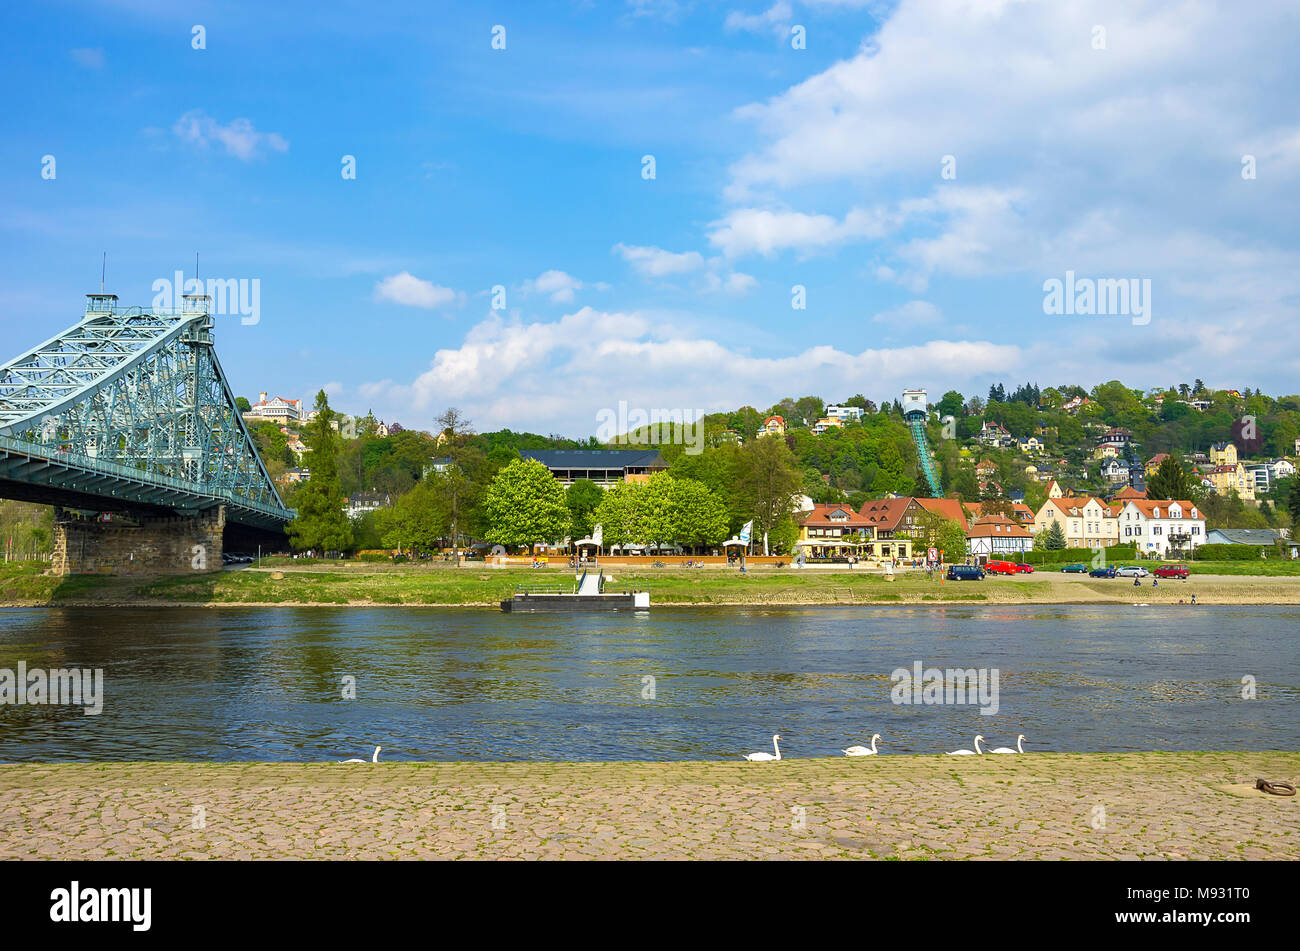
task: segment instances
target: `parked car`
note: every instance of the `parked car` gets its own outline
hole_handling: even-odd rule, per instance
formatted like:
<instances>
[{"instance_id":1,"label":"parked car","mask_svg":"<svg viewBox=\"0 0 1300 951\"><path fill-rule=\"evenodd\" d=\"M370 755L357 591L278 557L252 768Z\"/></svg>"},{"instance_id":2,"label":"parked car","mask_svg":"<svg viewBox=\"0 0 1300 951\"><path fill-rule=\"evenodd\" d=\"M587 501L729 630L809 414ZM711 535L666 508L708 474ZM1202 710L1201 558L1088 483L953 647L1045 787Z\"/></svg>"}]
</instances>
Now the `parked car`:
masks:
<instances>
[{"instance_id":1,"label":"parked car","mask_svg":"<svg viewBox=\"0 0 1300 951\"><path fill-rule=\"evenodd\" d=\"M1095 568L1089 571L1089 576L1099 578L1114 578L1118 576L1119 572L1114 566L1105 566L1103 567Z\"/></svg>"},{"instance_id":2,"label":"parked car","mask_svg":"<svg viewBox=\"0 0 1300 951\"><path fill-rule=\"evenodd\" d=\"M1166 564L1153 569L1152 574L1159 578L1176 578L1187 579L1189 576L1189 570L1186 565Z\"/></svg>"},{"instance_id":3,"label":"parked car","mask_svg":"<svg viewBox=\"0 0 1300 951\"><path fill-rule=\"evenodd\" d=\"M1063 566L1060 570L1063 573L1088 573L1089 569L1087 563L1074 563Z\"/></svg>"},{"instance_id":4,"label":"parked car","mask_svg":"<svg viewBox=\"0 0 1300 951\"><path fill-rule=\"evenodd\" d=\"M1014 563L1014 566L1017 573L1033 573L1035 569L1032 565L1025 563Z\"/></svg>"},{"instance_id":5,"label":"parked car","mask_svg":"<svg viewBox=\"0 0 1300 951\"><path fill-rule=\"evenodd\" d=\"M951 565L948 569L945 577L949 580L983 580L985 576L985 571L976 565Z\"/></svg>"},{"instance_id":6,"label":"parked car","mask_svg":"<svg viewBox=\"0 0 1300 951\"><path fill-rule=\"evenodd\" d=\"M988 561L984 567L985 572L989 574L998 574L1011 575L1017 573L1017 565L1011 562L1003 561Z\"/></svg>"},{"instance_id":7,"label":"parked car","mask_svg":"<svg viewBox=\"0 0 1300 951\"><path fill-rule=\"evenodd\" d=\"M1138 578L1147 577L1149 573L1146 568L1139 566L1120 566L1117 571L1117 575L1125 577L1136 577Z\"/></svg>"}]
</instances>

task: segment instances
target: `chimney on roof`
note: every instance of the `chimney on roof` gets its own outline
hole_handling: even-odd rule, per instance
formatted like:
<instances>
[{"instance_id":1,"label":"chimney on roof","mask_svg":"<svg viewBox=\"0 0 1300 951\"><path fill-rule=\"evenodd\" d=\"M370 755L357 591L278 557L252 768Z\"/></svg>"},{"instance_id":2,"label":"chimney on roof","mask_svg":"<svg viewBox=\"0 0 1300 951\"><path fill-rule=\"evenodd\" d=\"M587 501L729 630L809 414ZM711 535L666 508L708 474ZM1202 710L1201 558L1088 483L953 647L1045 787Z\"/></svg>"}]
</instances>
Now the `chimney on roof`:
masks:
<instances>
[{"instance_id":1,"label":"chimney on roof","mask_svg":"<svg viewBox=\"0 0 1300 951\"><path fill-rule=\"evenodd\" d=\"M267 392L262 390L259 394L259 403L265 404L267 400Z\"/></svg>"}]
</instances>

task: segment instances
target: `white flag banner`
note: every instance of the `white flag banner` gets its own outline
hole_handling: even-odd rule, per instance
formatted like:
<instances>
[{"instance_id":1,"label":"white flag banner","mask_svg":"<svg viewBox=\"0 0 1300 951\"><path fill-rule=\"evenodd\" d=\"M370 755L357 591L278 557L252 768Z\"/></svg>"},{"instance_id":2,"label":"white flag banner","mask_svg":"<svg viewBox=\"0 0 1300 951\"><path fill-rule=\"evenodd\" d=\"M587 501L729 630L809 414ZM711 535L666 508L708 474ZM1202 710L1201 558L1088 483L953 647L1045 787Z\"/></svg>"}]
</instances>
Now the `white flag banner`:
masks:
<instances>
[{"instance_id":1,"label":"white flag banner","mask_svg":"<svg viewBox=\"0 0 1300 951\"><path fill-rule=\"evenodd\" d=\"M597 548L602 547L603 537L603 528L602 524L596 524L593 529L592 536L592 541Z\"/></svg>"},{"instance_id":2,"label":"white flag banner","mask_svg":"<svg viewBox=\"0 0 1300 951\"><path fill-rule=\"evenodd\" d=\"M744 525L739 534L738 537L741 542L747 546L750 541L753 524L753 520L750 520Z\"/></svg>"}]
</instances>

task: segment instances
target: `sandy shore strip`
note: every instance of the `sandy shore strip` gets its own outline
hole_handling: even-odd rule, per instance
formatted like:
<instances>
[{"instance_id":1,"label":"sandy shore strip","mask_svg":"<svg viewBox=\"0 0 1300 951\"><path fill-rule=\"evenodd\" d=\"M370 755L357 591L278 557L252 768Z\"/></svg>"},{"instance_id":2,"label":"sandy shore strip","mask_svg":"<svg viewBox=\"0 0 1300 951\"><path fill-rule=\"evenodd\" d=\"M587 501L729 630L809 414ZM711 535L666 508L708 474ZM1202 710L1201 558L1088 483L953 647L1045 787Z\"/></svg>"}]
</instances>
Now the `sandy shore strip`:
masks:
<instances>
[{"instance_id":1,"label":"sandy shore strip","mask_svg":"<svg viewBox=\"0 0 1300 951\"><path fill-rule=\"evenodd\" d=\"M1300 752L1206 753L1042 754L958 757L905 755L775 762L601 763L160 764L155 763L0 765L0 859L285 859L1028 859L1300 859L1300 798L1277 798L1254 790L1255 778L1300 782Z\"/></svg>"}]
</instances>

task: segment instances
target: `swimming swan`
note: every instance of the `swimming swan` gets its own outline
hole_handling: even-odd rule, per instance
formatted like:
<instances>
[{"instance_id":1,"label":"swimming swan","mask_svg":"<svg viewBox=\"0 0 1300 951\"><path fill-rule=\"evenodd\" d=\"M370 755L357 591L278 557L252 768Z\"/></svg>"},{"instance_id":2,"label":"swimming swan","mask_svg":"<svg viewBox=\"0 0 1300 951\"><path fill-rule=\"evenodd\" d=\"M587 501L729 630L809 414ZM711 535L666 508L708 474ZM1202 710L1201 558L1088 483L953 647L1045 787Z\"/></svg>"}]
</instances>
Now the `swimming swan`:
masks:
<instances>
[{"instance_id":1,"label":"swimming swan","mask_svg":"<svg viewBox=\"0 0 1300 951\"><path fill-rule=\"evenodd\" d=\"M369 762L372 763L378 763L378 759L381 748L380 746L376 746L372 758ZM367 761L357 758L353 758L338 762L342 763L366 763Z\"/></svg>"},{"instance_id":2,"label":"swimming swan","mask_svg":"<svg viewBox=\"0 0 1300 951\"><path fill-rule=\"evenodd\" d=\"M876 741L880 738L881 734L872 734L870 750L863 746L852 746L841 751L847 756L860 756L877 755Z\"/></svg>"},{"instance_id":3,"label":"swimming swan","mask_svg":"<svg viewBox=\"0 0 1300 951\"><path fill-rule=\"evenodd\" d=\"M772 737L775 754L771 754L764 752L759 752L743 754L745 759L751 761L777 761L781 760L781 755L777 741L781 738L779 734Z\"/></svg>"},{"instance_id":4,"label":"swimming swan","mask_svg":"<svg viewBox=\"0 0 1300 951\"><path fill-rule=\"evenodd\" d=\"M964 749L949 752L945 755L974 755L984 753L978 746L984 739L981 735L976 735L974 739L975 751Z\"/></svg>"},{"instance_id":5,"label":"swimming swan","mask_svg":"<svg viewBox=\"0 0 1300 951\"><path fill-rule=\"evenodd\" d=\"M1023 734L1018 736L1015 749L1004 747L997 748L990 750L991 753L1000 754L1009 754L1024 753L1022 746L1022 742L1025 738Z\"/></svg>"}]
</instances>

